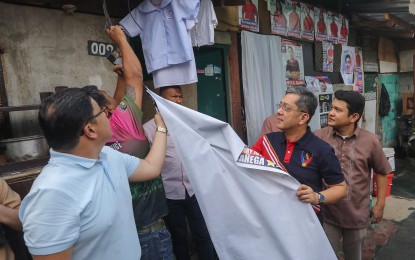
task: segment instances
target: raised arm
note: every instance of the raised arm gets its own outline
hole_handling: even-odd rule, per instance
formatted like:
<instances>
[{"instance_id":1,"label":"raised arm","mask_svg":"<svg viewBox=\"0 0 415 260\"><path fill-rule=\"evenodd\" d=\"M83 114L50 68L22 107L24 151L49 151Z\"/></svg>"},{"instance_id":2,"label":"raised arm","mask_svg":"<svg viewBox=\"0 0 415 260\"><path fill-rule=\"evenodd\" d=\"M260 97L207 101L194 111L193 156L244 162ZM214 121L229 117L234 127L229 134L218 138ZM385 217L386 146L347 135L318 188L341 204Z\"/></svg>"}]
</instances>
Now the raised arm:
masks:
<instances>
[{"instance_id":1,"label":"raised arm","mask_svg":"<svg viewBox=\"0 0 415 260\"><path fill-rule=\"evenodd\" d=\"M122 70L119 70L119 66L114 68L118 75L117 86L114 94L114 98L119 102L120 102L125 93L128 86L134 87L135 93L135 102L137 106L141 109L142 105L143 87L143 76L141 64L139 60L134 52L131 47L121 26L113 26L106 30L108 35L118 46L121 52L122 60Z\"/></svg>"},{"instance_id":2,"label":"raised arm","mask_svg":"<svg viewBox=\"0 0 415 260\"><path fill-rule=\"evenodd\" d=\"M167 137L167 133L159 132L156 127L156 131L151 149L145 159L142 159L139 165L133 174L129 177L129 181L133 182L137 182L149 180L153 179L160 175L163 164L165 159L166 153ZM165 124L161 116L157 113L154 117L155 122L156 126L166 129Z\"/></svg>"}]
</instances>

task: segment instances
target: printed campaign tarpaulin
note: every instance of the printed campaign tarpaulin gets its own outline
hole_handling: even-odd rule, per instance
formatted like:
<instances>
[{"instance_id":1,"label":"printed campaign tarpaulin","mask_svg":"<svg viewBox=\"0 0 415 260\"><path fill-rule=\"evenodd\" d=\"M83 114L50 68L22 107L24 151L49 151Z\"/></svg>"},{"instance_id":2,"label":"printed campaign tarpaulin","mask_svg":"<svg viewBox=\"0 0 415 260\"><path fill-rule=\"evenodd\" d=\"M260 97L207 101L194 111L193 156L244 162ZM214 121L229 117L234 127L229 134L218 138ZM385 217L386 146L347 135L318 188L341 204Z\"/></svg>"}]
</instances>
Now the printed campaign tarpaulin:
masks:
<instances>
[{"instance_id":1,"label":"printed campaign tarpaulin","mask_svg":"<svg viewBox=\"0 0 415 260\"><path fill-rule=\"evenodd\" d=\"M160 112L163 117L175 146L176 151L180 158L196 195L214 245L220 259L226 260L237 259L243 260L262 259L337 259L317 218L310 205L299 201L294 193L300 184L294 178L283 172L279 166L263 158L249 149L244 149L245 145L230 126L226 123L166 100L149 91L156 103Z\"/></svg>"},{"instance_id":2,"label":"printed campaign tarpaulin","mask_svg":"<svg viewBox=\"0 0 415 260\"><path fill-rule=\"evenodd\" d=\"M239 20L240 28L243 29L253 31L259 31L259 25L258 10L257 8L258 4L258 0L253 0L239 8Z\"/></svg>"},{"instance_id":3,"label":"printed campaign tarpaulin","mask_svg":"<svg viewBox=\"0 0 415 260\"><path fill-rule=\"evenodd\" d=\"M304 66L303 59L302 46L299 42L291 41L286 39L282 39L281 44L281 55L285 70L285 77L287 86L293 86L304 85Z\"/></svg>"}]
</instances>

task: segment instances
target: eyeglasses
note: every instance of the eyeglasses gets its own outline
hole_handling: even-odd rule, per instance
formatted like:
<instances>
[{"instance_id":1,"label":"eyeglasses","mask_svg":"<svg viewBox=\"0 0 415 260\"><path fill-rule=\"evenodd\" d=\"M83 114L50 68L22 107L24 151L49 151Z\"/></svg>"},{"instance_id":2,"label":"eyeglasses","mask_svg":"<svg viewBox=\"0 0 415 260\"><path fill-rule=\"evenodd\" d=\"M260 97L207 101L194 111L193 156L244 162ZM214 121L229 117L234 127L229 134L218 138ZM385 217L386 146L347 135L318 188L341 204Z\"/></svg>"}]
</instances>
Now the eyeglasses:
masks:
<instances>
[{"instance_id":1,"label":"eyeglasses","mask_svg":"<svg viewBox=\"0 0 415 260\"><path fill-rule=\"evenodd\" d=\"M278 105L278 109L280 109L280 108L285 112L289 113L291 111L295 111L304 113L308 113L306 111L302 110L297 110L292 108L288 105L286 104L282 104L282 103L281 101Z\"/></svg>"},{"instance_id":2,"label":"eyeglasses","mask_svg":"<svg viewBox=\"0 0 415 260\"><path fill-rule=\"evenodd\" d=\"M94 115L86 121L85 125L89 123L96 118L102 113L105 112L105 113L108 118L109 112L109 110L107 106L104 106L98 113Z\"/></svg>"}]
</instances>

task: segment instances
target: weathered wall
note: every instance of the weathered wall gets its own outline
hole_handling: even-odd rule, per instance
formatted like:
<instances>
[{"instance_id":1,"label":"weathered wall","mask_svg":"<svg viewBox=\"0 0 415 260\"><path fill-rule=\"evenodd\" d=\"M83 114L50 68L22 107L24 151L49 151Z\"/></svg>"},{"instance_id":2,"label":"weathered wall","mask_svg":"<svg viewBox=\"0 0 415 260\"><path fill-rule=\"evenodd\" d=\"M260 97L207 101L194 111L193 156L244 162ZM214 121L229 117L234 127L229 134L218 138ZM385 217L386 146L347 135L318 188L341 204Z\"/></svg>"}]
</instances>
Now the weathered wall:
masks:
<instances>
[{"instance_id":1,"label":"weathered wall","mask_svg":"<svg viewBox=\"0 0 415 260\"><path fill-rule=\"evenodd\" d=\"M103 57L89 56L87 50L87 41L92 40L106 42L110 42L104 31L104 18L100 16L89 15L76 13L71 15L67 14L62 11L8 4L0 2L0 47L5 49L3 56L3 62L5 77L5 83L9 105L16 105L40 104L39 92L54 91L54 86L66 86L73 87L94 84L112 94L116 82L116 77L112 70L112 65ZM32 134L35 128L33 124L37 122L36 111L27 112L11 112L12 128L15 136Z\"/></svg>"}]
</instances>

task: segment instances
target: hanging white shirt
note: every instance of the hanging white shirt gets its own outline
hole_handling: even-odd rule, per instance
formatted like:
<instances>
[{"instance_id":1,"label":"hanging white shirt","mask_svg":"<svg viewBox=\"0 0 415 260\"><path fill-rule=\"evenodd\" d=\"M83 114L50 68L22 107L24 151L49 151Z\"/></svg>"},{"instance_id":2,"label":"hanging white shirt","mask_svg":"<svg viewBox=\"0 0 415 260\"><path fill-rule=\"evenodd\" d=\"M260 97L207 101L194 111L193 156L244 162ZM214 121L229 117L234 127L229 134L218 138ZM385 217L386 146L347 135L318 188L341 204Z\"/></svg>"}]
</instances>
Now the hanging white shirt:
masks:
<instances>
[{"instance_id":1,"label":"hanging white shirt","mask_svg":"<svg viewBox=\"0 0 415 260\"><path fill-rule=\"evenodd\" d=\"M218 22L211 0L201 0L200 10L197 16L197 23L195 27L191 31L192 45L198 47L206 45L210 45L214 44L214 30L217 26Z\"/></svg>"},{"instance_id":2,"label":"hanging white shirt","mask_svg":"<svg viewBox=\"0 0 415 260\"><path fill-rule=\"evenodd\" d=\"M152 72L153 78L154 88L158 88L162 87L171 86L182 85L194 83L198 81L196 70L196 65L193 52L192 50L192 58L190 61L179 64L174 65L161 69ZM189 42L191 41L190 36L190 32L195 25L196 20L186 20L186 27L188 34L188 38Z\"/></svg>"},{"instance_id":3,"label":"hanging white shirt","mask_svg":"<svg viewBox=\"0 0 415 260\"><path fill-rule=\"evenodd\" d=\"M186 26L186 20L195 20L197 16L200 6L199 0L163 0L158 8L149 0L144 0L140 5L119 22L125 29L127 34L133 37L137 35L141 37L146 66L148 73L173 65L190 61L193 57L193 52Z\"/></svg>"}]
</instances>

